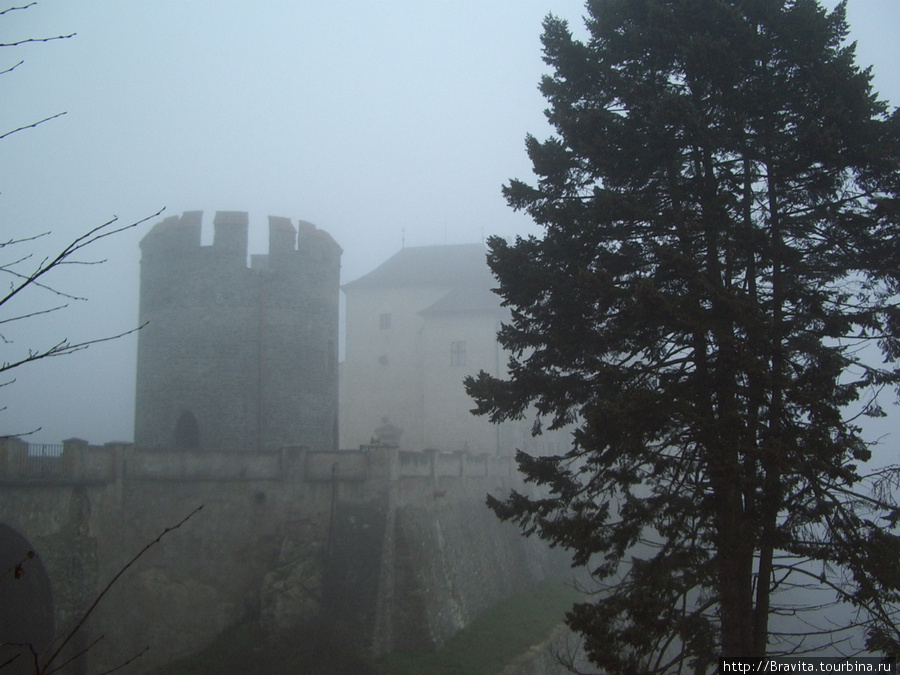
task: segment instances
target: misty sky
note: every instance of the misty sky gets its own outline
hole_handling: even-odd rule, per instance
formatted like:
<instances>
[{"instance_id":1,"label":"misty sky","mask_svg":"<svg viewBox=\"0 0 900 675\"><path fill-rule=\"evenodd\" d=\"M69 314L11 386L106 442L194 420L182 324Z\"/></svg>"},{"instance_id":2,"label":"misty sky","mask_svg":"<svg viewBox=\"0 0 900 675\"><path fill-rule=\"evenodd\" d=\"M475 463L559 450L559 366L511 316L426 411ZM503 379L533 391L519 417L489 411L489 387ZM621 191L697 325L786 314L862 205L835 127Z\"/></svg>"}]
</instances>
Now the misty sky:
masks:
<instances>
[{"instance_id":1,"label":"misty sky","mask_svg":"<svg viewBox=\"0 0 900 675\"><path fill-rule=\"evenodd\" d=\"M500 195L500 186L511 177L531 177L522 139L529 132L543 138L548 133L537 83L545 69L540 52L541 19L551 11L581 31L582 0L331 0L309 1L161 0L128 3L121 0L40 0L38 6L0 16L0 42L77 32L72 39L0 49L0 70L26 62L1 78L0 134L65 110L66 116L0 140L0 214L4 239L53 232L31 248L36 258L58 249L83 232L116 214L124 224L165 209L166 215L204 209L208 225L215 210L250 211L252 252L266 252L266 215L308 220L329 231L343 248L343 282L364 274L405 245L479 242L485 236L539 233L524 215L511 212ZM29 441L53 443L75 436L97 443L132 438L136 338L131 337L17 370L15 383L0 389L0 433L19 433L42 427ZM55 286L90 300L2 331L17 346L46 347L65 337L77 341L128 330L137 324L139 241L152 222L107 241L82 259L108 259L102 266L71 266L55 279ZM860 64L874 65L876 90L893 105L900 104L900 3L895 0L850 0L849 18ZM25 312L53 306L59 299L35 293L18 307Z\"/></svg>"}]
</instances>

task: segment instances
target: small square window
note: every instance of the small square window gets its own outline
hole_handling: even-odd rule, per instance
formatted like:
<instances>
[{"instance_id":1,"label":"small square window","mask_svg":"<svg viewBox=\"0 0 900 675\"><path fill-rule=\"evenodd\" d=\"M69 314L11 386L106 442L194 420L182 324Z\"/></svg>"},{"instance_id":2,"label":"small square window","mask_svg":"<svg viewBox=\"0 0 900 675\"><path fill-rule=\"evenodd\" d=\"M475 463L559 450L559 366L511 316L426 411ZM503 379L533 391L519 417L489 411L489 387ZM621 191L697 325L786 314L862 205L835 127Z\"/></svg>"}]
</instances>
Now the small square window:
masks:
<instances>
[{"instance_id":1,"label":"small square window","mask_svg":"<svg viewBox=\"0 0 900 675\"><path fill-rule=\"evenodd\" d=\"M450 366L464 366L466 363L466 345L465 341L452 341L450 349Z\"/></svg>"},{"instance_id":2,"label":"small square window","mask_svg":"<svg viewBox=\"0 0 900 675\"><path fill-rule=\"evenodd\" d=\"M379 316L379 328L383 330L391 328L391 318L392 318L390 313L381 313Z\"/></svg>"}]
</instances>

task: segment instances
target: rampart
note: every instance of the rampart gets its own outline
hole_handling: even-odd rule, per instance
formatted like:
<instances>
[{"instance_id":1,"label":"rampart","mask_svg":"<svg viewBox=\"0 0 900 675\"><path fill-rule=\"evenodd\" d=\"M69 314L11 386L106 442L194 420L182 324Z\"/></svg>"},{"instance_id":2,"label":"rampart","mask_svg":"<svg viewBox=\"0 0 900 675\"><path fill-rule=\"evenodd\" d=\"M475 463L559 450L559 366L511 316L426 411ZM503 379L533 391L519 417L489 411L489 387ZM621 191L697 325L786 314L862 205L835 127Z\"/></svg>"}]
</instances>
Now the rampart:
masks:
<instances>
[{"instance_id":1,"label":"rampart","mask_svg":"<svg viewBox=\"0 0 900 675\"><path fill-rule=\"evenodd\" d=\"M289 446L259 453L195 452L178 449L141 449L127 443L109 443L102 446L91 445L80 439L68 439L59 446L59 451L48 454L16 438L0 438L0 484L39 487L43 486L107 484L119 481L276 481L369 483L368 492L373 494L391 487L392 483L405 484L416 492L433 488L440 498L442 491L454 491L456 483L465 484L478 479L508 481L514 476L512 458L470 454L466 452L402 451L390 446L367 445L357 450L311 450L303 446Z\"/></svg>"},{"instance_id":2,"label":"rampart","mask_svg":"<svg viewBox=\"0 0 900 675\"><path fill-rule=\"evenodd\" d=\"M554 563L538 543L520 538L517 528L500 523L484 506L485 493L503 493L516 483L511 459L456 453L398 451L396 447L370 446L348 451L315 450L297 445L253 453L144 448L118 443L95 446L74 438L48 454L13 438L0 442L0 511L3 522L28 540L46 569L51 584L57 633L72 625L103 587L137 551L199 506L204 507L181 528L168 534L120 578L85 627L84 645L105 634L106 638L90 651L86 669L99 672L151 646L132 672L140 672L202 647L228 626L247 620L257 621L274 637L306 622L325 626L338 638L377 654L403 649L434 649L490 605L543 577Z\"/></svg>"}]
</instances>

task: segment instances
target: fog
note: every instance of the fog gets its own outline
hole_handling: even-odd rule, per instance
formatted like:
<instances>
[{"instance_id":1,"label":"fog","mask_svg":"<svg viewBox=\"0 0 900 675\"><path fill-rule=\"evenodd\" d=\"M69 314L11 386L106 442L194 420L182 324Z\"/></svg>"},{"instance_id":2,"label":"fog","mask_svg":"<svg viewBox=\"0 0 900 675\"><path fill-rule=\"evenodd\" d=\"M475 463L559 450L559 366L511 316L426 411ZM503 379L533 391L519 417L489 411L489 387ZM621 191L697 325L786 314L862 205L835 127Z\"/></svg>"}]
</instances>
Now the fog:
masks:
<instances>
[{"instance_id":1,"label":"fog","mask_svg":"<svg viewBox=\"0 0 900 675\"><path fill-rule=\"evenodd\" d=\"M265 219L269 214L310 221L331 233L344 250L342 281L357 279L405 245L478 242L487 236L539 233L527 218L507 208L499 187L511 177L530 177L524 134L547 135L537 83L545 68L540 57L541 19L550 11L581 31L582 0L465 0L453 2L153 2L42 0L37 6L0 16L4 42L74 33L75 38L0 49L0 71L25 62L0 78L5 106L0 111L0 134L65 110L64 116L0 141L0 210L5 238L52 233L29 248L37 260L114 215L125 225L165 208L165 215L204 209L208 225L216 209L250 212L252 253L265 251ZM78 436L94 443L132 439L136 337L131 336L66 357L33 364L15 371L16 383L1 389L0 434L20 433L39 428L28 440L51 443ZM102 266L70 266L54 278L53 286L88 301L68 301L69 308L7 328L3 335L18 347L47 347L63 338L79 341L130 330L137 324L139 241L152 222L102 242L81 259L106 261ZM900 102L899 6L895 0L850 0L849 17L861 64L874 64L876 89L889 101ZM24 298L18 309L29 312L57 305L59 297L36 293Z\"/></svg>"},{"instance_id":2,"label":"fog","mask_svg":"<svg viewBox=\"0 0 900 675\"><path fill-rule=\"evenodd\" d=\"M38 5L0 15L0 43L76 33L72 38L0 48L0 135L65 111L65 115L0 140L0 213L3 241L46 235L20 245L4 259L32 254L18 269L23 273L91 229L117 216L119 226L143 220L164 208L162 215L100 242L77 259L90 264L63 267L45 282L65 295L38 288L20 298L0 316L39 314L0 328L5 355L50 348L64 338L77 343L133 330L138 322L139 242L157 220L189 210L204 210L204 242L210 244L213 213L221 209L250 212L250 252L266 252L267 215L310 221L330 233L343 248L343 283L361 277L405 246L475 243L493 234L505 237L541 233L526 217L507 208L499 188L512 177L531 177L523 137L551 133L541 113L546 105L536 87L545 67L540 50L541 19L550 11L566 19L580 35L584 0L339 0L305 1L163 0L141 3L118 0L40 0ZM13 382L0 387L0 434L27 434L28 442L55 443L74 436L95 443L133 440L136 336L132 334L65 357L48 359L15 369ZM900 3L895 0L850 0L849 19L861 64L873 64L876 90L891 103L900 105ZM868 439L882 439L877 463L897 461L897 408L886 391L887 419L866 421ZM834 613L835 622L850 624L847 613Z\"/></svg>"}]
</instances>

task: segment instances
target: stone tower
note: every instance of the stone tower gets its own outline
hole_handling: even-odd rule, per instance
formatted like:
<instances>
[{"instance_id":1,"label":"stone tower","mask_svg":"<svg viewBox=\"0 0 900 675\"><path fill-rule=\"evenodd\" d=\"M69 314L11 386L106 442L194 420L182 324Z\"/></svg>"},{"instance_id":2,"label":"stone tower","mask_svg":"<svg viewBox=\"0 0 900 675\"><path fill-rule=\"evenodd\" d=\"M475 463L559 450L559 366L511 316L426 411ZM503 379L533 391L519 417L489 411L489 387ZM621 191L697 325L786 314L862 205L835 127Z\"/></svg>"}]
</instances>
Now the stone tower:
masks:
<instances>
[{"instance_id":1,"label":"stone tower","mask_svg":"<svg viewBox=\"0 0 900 675\"><path fill-rule=\"evenodd\" d=\"M338 388L337 360L339 284L341 250L330 235L307 222L299 222L299 233L287 218L269 216L269 254L251 256L252 264L247 267L248 217L246 212L217 212L214 221L214 244L201 247L202 211L167 218L154 226L141 242L140 322L148 324L139 331L136 393L135 444L144 447L179 447L204 451L253 452L293 444L319 449L337 448Z\"/></svg>"}]
</instances>

